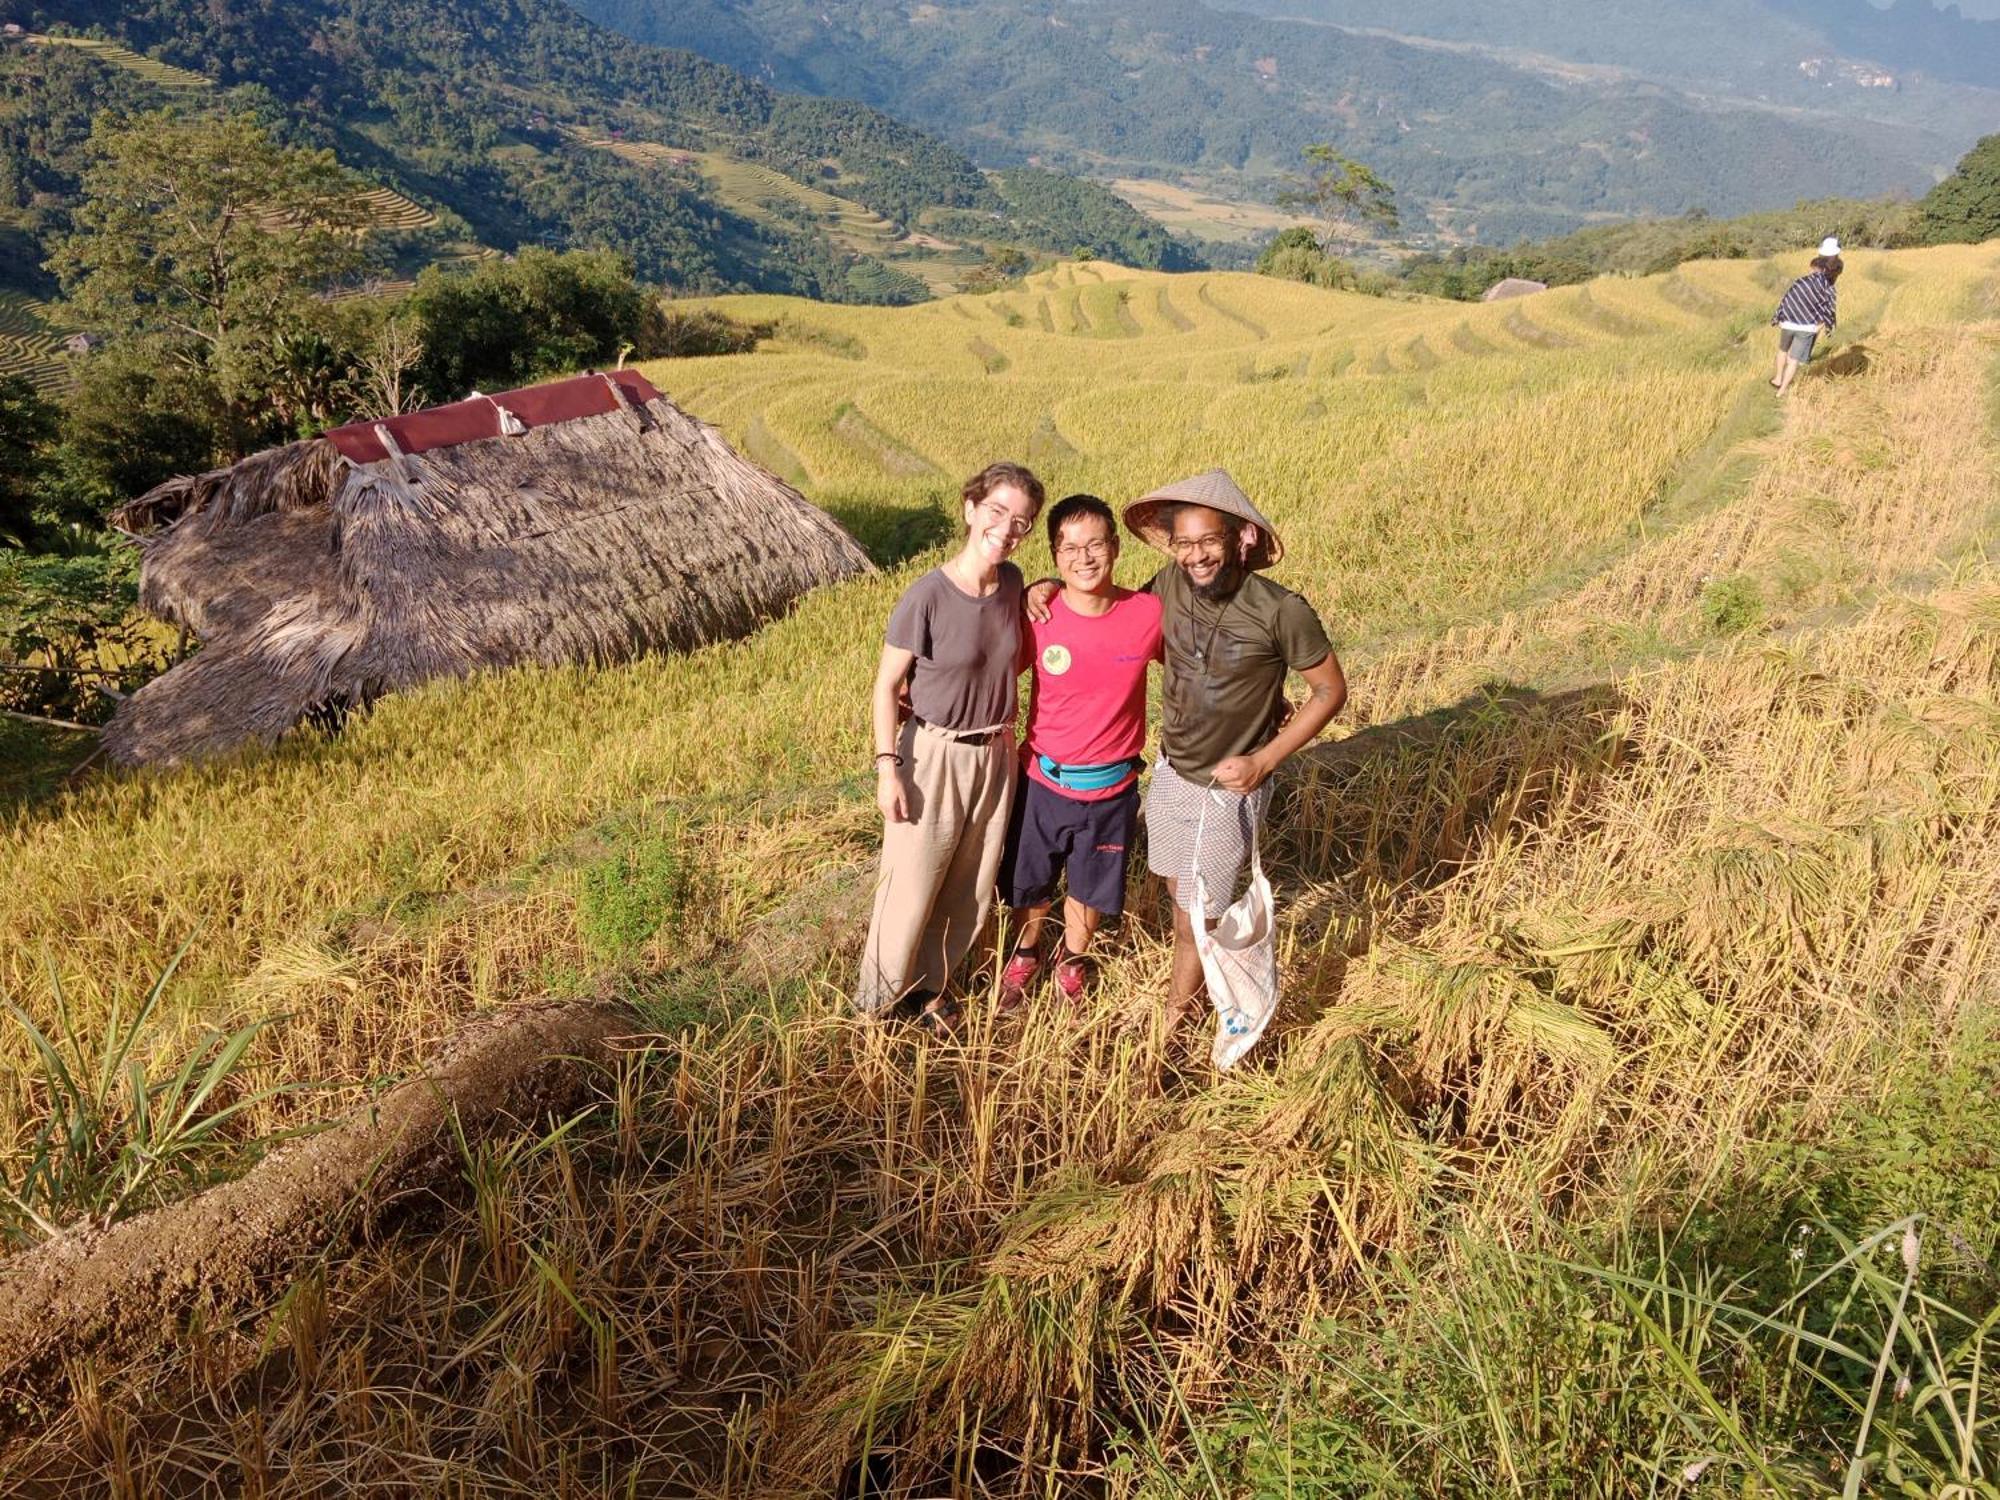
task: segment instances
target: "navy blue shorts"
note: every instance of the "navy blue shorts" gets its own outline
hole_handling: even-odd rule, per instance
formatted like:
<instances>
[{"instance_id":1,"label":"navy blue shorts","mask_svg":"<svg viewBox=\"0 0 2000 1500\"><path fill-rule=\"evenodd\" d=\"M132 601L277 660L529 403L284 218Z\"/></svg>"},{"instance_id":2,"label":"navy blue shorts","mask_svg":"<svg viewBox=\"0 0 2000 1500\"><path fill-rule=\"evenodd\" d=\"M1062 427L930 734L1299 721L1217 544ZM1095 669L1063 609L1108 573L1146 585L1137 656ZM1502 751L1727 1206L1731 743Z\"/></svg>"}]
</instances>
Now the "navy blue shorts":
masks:
<instances>
[{"instance_id":1,"label":"navy blue shorts","mask_svg":"<svg viewBox=\"0 0 2000 1500\"><path fill-rule=\"evenodd\" d=\"M1023 774L1016 788L999 879L1001 897L1013 908L1043 905L1053 899L1059 874L1066 876L1068 895L1106 916L1122 915L1128 851L1135 831L1140 800L1136 781L1115 796L1090 802L1068 797Z\"/></svg>"}]
</instances>

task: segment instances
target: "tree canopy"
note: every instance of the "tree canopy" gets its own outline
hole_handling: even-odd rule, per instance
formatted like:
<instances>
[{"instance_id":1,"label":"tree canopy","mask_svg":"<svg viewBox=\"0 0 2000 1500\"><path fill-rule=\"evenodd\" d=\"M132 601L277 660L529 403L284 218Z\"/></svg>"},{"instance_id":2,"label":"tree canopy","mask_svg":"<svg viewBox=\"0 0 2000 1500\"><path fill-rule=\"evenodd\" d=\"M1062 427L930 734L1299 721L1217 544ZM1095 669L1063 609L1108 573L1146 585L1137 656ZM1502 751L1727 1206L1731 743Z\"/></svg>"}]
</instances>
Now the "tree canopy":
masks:
<instances>
[{"instance_id":1,"label":"tree canopy","mask_svg":"<svg viewBox=\"0 0 2000 1500\"><path fill-rule=\"evenodd\" d=\"M293 359L296 328L309 320L313 297L363 264L365 219L353 179L328 151L283 147L249 117L223 114L186 117L161 109L118 122L106 118L92 134L93 151L71 232L58 242L51 260L77 320L131 344L142 340L156 363L212 385L223 406L220 432L234 457L254 438L246 406Z\"/></svg>"},{"instance_id":2,"label":"tree canopy","mask_svg":"<svg viewBox=\"0 0 2000 1500\"><path fill-rule=\"evenodd\" d=\"M1919 233L1926 243L1976 243L2000 235L2000 133L1983 137L1960 162L1952 174L1938 183L1920 204Z\"/></svg>"},{"instance_id":3,"label":"tree canopy","mask_svg":"<svg viewBox=\"0 0 2000 1500\"><path fill-rule=\"evenodd\" d=\"M1312 216L1316 227L1317 248L1326 255L1354 242L1366 225L1390 231L1400 222L1391 184L1363 163L1340 153L1331 143L1319 142L1306 145L1301 153L1308 166L1305 175L1279 194L1279 206Z\"/></svg>"},{"instance_id":4,"label":"tree canopy","mask_svg":"<svg viewBox=\"0 0 2000 1500\"><path fill-rule=\"evenodd\" d=\"M424 273L403 312L415 323L424 351L416 367L419 382L435 401L462 399L472 388L505 389L588 366L613 363L622 344L640 348L653 299L634 284L628 264L608 250L553 252L527 248L513 261L489 261L466 273L435 266Z\"/></svg>"},{"instance_id":5,"label":"tree canopy","mask_svg":"<svg viewBox=\"0 0 2000 1500\"><path fill-rule=\"evenodd\" d=\"M56 410L26 380L13 376L0 376L0 546L26 546L38 528L39 491L47 470L46 448L53 442L57 431Z\"/></svg>"}]
</instances>

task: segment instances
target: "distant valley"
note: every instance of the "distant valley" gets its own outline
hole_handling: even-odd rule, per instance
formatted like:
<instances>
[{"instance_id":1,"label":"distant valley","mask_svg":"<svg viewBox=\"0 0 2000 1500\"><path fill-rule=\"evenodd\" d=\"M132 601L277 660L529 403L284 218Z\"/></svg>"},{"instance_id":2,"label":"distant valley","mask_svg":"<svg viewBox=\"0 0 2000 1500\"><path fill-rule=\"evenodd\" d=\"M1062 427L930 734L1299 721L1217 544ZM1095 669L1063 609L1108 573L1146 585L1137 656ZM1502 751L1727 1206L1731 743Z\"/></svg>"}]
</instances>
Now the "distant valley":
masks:
<instances>
[{"instance_id":1,"label":"distant valley","mask_svg":"<svg viewBox=\"0 0 2000 1500\"><path fill-rule=\"evenodd\" d=\"M581 0L585 13L628 36L697 50L790 90L860 99L950 139L987 166L1023 161L1109 180L1155 179L1177 193L1268 206L1310 140L1333 140L1392 179L1413 230L1495 243L1633 215L1751 211L1818 196L1920 195L1979 136L2000 126L2000 22L1974 22L1909 3L1881 13L1861 1L1808 9L1786 0L1685 0L1653 6L1568 0L1544 8L1513 0L1476 8L1430 0L1085 0L1052 8L1042 0L989 0L891 5L855 0ZM1178 219L1191 232L1230 238L1228 217Z\"/></svg>"}]
</instances>

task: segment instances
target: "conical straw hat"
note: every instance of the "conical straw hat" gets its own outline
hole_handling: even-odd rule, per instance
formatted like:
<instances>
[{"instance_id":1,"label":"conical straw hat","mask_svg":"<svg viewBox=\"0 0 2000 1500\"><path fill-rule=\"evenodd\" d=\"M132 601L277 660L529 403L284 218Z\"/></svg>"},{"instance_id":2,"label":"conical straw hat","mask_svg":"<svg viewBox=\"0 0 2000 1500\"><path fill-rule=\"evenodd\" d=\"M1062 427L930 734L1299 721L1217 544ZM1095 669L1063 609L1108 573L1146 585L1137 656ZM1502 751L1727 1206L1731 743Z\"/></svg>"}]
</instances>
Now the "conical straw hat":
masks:
<instances>
[{"instance_id":1,"label":"conical straw hat","mask_svg":"<svg viewBox=\"0 0 2000 1500\"><path fill-rule=\"evenodd\" d=\"M1258 528L1259 540L1245 563L1251 571L1270 567L1283 557L1283 544L1272 526L1225 470L1218 467L1151 492L1126 508L1124 518L1127 528L1154 547L1167 552L1170 530L1160 513L1164 507L1176 504L1196 504L1253 524Z\"/></svg>"}]
</instances>

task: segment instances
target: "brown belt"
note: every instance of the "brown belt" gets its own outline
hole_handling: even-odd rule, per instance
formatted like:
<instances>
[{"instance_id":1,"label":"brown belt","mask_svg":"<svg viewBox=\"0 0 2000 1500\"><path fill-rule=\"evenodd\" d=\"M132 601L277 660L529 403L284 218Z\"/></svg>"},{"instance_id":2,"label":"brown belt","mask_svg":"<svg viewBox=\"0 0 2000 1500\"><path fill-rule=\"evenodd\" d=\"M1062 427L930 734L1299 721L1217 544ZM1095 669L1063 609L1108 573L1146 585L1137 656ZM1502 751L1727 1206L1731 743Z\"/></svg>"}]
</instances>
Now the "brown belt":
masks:
<instances>
[{"instance_id":1,"label":"brown belt","mask_svg":"<svg viewBox=\"0 0 2000 1500\"><path fill-rule=\"evenodd\" d=\"M913 720L918 726L958 743L976 746L986 745L1001 731L997 729L977 731L960 731L933 724L920 716L912 714Z\"/></svg>"}]
</instances>

